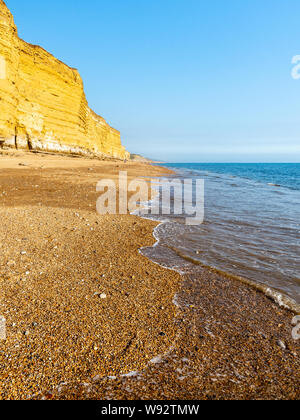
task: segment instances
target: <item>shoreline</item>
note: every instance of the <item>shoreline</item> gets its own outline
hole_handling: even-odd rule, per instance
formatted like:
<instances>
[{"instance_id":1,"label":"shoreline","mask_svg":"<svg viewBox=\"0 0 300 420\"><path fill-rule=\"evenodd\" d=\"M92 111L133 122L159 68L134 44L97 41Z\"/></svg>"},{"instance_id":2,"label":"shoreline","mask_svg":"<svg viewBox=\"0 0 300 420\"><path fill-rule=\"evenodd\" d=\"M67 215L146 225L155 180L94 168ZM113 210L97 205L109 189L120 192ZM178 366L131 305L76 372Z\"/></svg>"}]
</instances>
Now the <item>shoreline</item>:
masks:
<instances>
[{"instance_id":1,"label":"shoreline","mask_svg":"<svg viewBox=\"0 0 300 420\"><path fill-rule=\"evenodd\" d=\"M5 245L5 261L1 277L8 304L14 304L14 311L9 314L9 327L15 323L10 317L18 313L19 319L9 349L5 347L12 359L9 365L1 355L0 380L2 384L1 398L92 399L112 397L118 399L183 399L252 398L299 398L299 344L291 339L291 313L272 303L268 298L244 285L200 267L194 273L183 276L155 264L139 253L139 248L153 246L153 230L158 223L129 215L109 217L96 215L90 205L96 197L95 184L102 176L115 176L116 171L128 169L130 176L158 176L166 169L147 164L114 162L97 162L93 160L53 157L53 163L49 165L43 157L24 156L25 166L20 167L17 156L12 169L5 168L5 175L0 161L0 181L4 194L0 209L10 235ZM20 256L11 270L12 250L17 246L11 234L31 223L31 230L22 232L22 236L30 236L25 243L34 244L35 251L29 248L30 257ZM38 231L46 228L52 238L39 247ZM52 360L45 361L39 347L42 343L46 348L45 355L52 354ZM35 272L32 266L41 263L49 272L42 277L39 266ZM20 273L20 267L25 265L33 279L28 281L26 274ZM96 293L105 292L108 298L103 301L91 291ZM100 341L95 344L96 331L101 331ZM78 315L85 316L86 324L78 319ZM37 375L51 376L50 382ZM180 307L175 307L174 296L178 299ZM56 326L53 332L48 315ZM253 326L245 316L246 312L252 320ZM253 361L260 354L264 360ZM131 317L125 320L124 313L130 313ZM50 303L59 305L54 311ZM219 327L223 324L231 334ZM88 294L89 305L83 302ZM39 314L40 322L32 321ZM22 302L31 308L24 310ZM33 254L40 252L37 259L33 258ZM45 160L43 170L39 165ZM71 338L63 335L68 331ZM78 331L85 335L83 340ZM38 188L39 193L31 195Z\"/></svg>"},{"instance_id":2,"label":"shoreline","mask_svg":"<svg viewBox=\"0 0 300 420\"><path fill-rule=\"evenodd\" d=\"M171 250L184 261L187 261L191 264L195 266L200 266L204 269L213 271L230 279L239 281L243 284L252 288L257 291L259 291L275 302L278 306L287 309L296 315L300 315L300 304L293 298L283 291L260 281L251 279L245 276L229 272L215 266L206 264L194 258L184 254L174 247L170 246L167 247ZM173 171L172 175L176 175L182 176L178 168L160 165L160 166ZM165 220L153 219L146 216L145 219L148 220L158 220L159 225L154 229L157 230L161 224L162 225L169 222ZM159 237L154 235L158 245L160 241ZM182 271L174 269L181 274L184 274L184 271Z\"/></svg>"},{"instance_id":3,"label":"shoreline","mask_svg":"<svg viewBox=\"0 0 300 420\"><path fill-rule=\"evenodd\" d=\"M234 281L238 281L243 284L251 288L256 291L260 292L264 295L269 298L280 307L286 309L292 313L296 315L300 315L300 305L295 301L288 296L272 287L262 283L258 282L254 282L253 280L227 272L212 266L206 265L192 258L182 255L176 250L173 251L183 259L189 262L194 265L202 267L204 269L208 270L225 277ZM172 247L169 248L172 249Z\"/></svg>"}]
</instances>

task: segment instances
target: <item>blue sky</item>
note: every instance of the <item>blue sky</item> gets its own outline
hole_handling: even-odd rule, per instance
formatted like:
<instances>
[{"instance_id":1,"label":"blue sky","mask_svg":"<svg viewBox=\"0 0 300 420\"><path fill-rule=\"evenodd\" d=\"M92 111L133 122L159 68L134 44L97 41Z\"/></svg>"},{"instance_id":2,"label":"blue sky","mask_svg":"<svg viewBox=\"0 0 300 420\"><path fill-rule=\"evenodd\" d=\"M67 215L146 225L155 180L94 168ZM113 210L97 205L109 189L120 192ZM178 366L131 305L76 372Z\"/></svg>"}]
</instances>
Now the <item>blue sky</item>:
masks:
<instances>
[{"instance_id":1,"label":"blue sky","mask_svg":"<svg viewBox=\"0 0 300 420\"><path fill-rule=\"evenodd\" d=\"M163 160L176 162L300 162L300 81L291 77L292 57L300 54L300 0L95 0L6 0L8 6L14 15L20 36L28 42L41 45L61 60L78 69L83 77L87 98L91 107L121 132L124 145L132 152Z\"/></svg>"}]
</instances>

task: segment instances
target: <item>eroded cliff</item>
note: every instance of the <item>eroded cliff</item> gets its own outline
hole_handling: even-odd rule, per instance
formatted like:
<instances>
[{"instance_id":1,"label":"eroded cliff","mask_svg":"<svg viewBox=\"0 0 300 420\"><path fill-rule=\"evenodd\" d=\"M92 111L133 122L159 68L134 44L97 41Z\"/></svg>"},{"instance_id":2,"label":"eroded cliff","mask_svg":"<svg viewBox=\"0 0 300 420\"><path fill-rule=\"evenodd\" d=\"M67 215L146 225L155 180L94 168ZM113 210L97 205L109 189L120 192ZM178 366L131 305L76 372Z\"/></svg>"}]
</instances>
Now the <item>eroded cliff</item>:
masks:
<instances>
[{"instance_id":1,"label":"eroded cliff","mask_svg":"<svg viewBox=\"0 0 300 420\"><path fill-rule=\"evenodd\" d=\"M28 44L19 38L12 15L2 0L0 0L0 147L8 147L20 149L61 152L104 157L113 157L121 159L128 159L129 155L121 144L120 133L108 125L104 119L96 114L89 108L83 88L83 83L78 71L65 65L41 47Z\"/></svg>"}]
</instances>

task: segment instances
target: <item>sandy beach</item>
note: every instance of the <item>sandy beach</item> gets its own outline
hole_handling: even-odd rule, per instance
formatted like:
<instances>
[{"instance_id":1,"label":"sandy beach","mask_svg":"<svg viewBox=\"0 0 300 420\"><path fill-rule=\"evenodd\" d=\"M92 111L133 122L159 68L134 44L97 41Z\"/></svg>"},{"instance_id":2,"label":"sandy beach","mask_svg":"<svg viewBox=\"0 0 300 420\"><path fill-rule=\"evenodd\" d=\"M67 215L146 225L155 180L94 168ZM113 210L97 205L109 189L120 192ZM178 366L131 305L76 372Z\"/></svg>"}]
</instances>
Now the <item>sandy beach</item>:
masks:
<instances>
[{"instance_id":1,"label":"sandy beach","mask_svg":"<svg viewBox=\"0 0 300 420\"><path fill-rule=\"evenodd\" d=\"M0 155L0 215L1 277L0 314L6 318L7 340L0 342L0 399L300 399L300 342L291 337L293 313L280 307L261 293L235 280L210 270L199 267L183 277L152 262L138 252L140 248L154 245L153 230L157 223L129 215L100 216L96 211L96 185L99 180L108 178L117 180L119 171L128 171L129 178L158 176L170 173L167 169L140 162L105 161L56 155L23 153L15 151Z\"/></svg>"}]
</instances>

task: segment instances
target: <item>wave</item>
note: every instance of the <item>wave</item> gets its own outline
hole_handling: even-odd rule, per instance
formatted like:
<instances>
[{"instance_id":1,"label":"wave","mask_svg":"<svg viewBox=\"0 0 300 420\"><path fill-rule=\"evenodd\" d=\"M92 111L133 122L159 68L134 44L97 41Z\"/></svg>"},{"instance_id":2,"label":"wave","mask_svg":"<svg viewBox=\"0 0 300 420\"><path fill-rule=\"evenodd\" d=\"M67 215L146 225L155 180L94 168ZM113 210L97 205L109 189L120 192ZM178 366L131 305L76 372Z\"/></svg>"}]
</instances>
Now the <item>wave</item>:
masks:
<instances>
[{"instance_id":1,"label":"wave","mask_svg":"<svg viewBox=\"0 0 300 420\"><path fill-rule=\"evenodd\" d=\"M206 265L195 259L182 253L182 252L174 247L169 247L173 251L180 257L189 262L195 265L201 266L202 268L207 269L223 276L230 279L238 281L249 286L257 291L261 292L271 299L281 307L287 309L296 314L300 314L300 305L293 299L284 294L276 289L266 285L259 282L255 282L252 280L239 276L231 274L227 272L208 265Z\"/></svg>"},{"instance_id":2,"label":"wave","mask_svg":"<svg viewBox=\"0 0 300 420\"><path fill-rule=\"evenodd\" d=\"M256 263L256 258L259 252L265 253L271 251L264 242L258 239L255 233L259 231L259 224L266 225L263 220L257 218L244 220L234 219L236 226L241 227L247 225L254 230L245 243L245 247L241 250L240 242L232 243L233 250L238 249L245 252L247 259L243 260L244 267L249 267L247 271L251 272L252 279L245 276L245 269L242 275L238 268L231 264L230 261L234 261L235 256L227 254L231 246L227 246L218 268L211 264L214 253L211 254L209 259L204 264L205 257L200 261L188 255L183 251L179 249L182 245L181 241L184 239L182 232L188 237L188 240L193 239L190 233L184 231L185 227L173 216L152 216L140 214L136 211L134 214L141 217L159 222L158 226L153 230L153 235L156 240L155 245L150 249L155 251L150 252L148 247L140 250L141 253L150 259L155 263L165 268L173 270L183 275L192 268L187 265L200 266L205 269L211 270L233 280L237 280L264 294L278 305L287 309L297 314L300 314L300 304L277 286L281 286L280 281L275 282L275 288L271 271L277 274L277 280L281 275L284 279L287 277L285 271L277 262L282 262L282 255L289 255L289 249L283 254L281 247L276 254L276 249L272 249L272 260L265 267L269 270L261 283L258 269L263 269L263 266L259 267ZM196 231L196 243L188 244L188 246L197 246L197 235L204 235L208 232L203 231L203 227L208 225L206 221L197 234ZM218 236L218 230L213 230L213 234L217 235L213 241L220 244L223 238ZM176 174L183 177L188 172L191 177L194 173L189 170L186 172L182 169ZM285 225L285 239L292 243L289 237L289 227ZM214 218L215 219L209 223L213 227L223 220ZM283 289L289 291L289 283L284 284ZM248 265L250 257L254 262L253 266ZM236 273L231 273L228 266L233 267ZM249 244L251 245L252 253L248 253ZM201 242L198 249L203 249L203 242ZM154 200L159 200L159 192ZM237 236L234 240L238 241L241 236ZM197 254L201 260L202 253ZM154 203L149 201L146 206ZM299 285L293 278L292 282ZM273 258L277 258L276 265ZM227 219L226 224L231 223ZM278 229L280 229L280 224L277 225ZM218 247L219 251L223 248ZM208 251L205 248L203 252ZM188 251L192 251L191 247ZM177 258L173 258L175 254Z\"/></svg>"}]
</instances>

